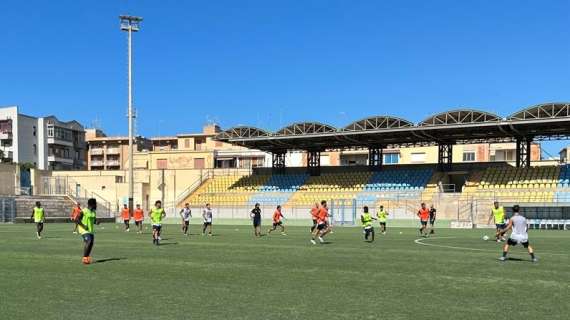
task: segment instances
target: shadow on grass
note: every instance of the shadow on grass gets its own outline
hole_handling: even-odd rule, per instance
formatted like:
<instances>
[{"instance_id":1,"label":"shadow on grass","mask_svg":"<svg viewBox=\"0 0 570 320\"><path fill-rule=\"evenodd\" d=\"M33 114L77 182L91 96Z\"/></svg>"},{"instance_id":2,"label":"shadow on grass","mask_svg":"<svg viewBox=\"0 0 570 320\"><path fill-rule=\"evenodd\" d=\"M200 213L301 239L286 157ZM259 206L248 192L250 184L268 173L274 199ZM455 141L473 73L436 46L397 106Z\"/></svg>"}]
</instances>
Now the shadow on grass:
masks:
<instances>
[{"instance_id":1,"label":"shadow on grass","mask_svg":"<svg viewBox=\"0 0 570 320\"><path fill-rule=\"evenodd\" d=\"M127 258L123 257L119 258L108 258L95 260L93 263L95 264L100 263L112 262L113 261L127 260Z\"/></svg>"},{"instance_id":2,"label":"shadow on grass","mask_svg":"<svg viewBox=\"0 0 570 320\"><path fill-rule=\"evenodd\" d=\"M160 242L159 246L163 246L174 245L178 245L178 242Z\"/></svg>"}]
</instances>

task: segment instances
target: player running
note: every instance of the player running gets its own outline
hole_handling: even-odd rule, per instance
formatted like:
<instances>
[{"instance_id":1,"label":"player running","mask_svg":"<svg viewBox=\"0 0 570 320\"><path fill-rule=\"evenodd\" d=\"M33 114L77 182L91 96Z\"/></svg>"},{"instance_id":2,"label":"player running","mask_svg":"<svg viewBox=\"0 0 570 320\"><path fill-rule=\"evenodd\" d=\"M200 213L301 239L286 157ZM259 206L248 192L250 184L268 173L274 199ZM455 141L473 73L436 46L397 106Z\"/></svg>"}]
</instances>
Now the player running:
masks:
<instances>
[{"instance_id":1,"label":"player running","mask_svg":"<svg viewBox=\"0 0 570 320\"><path fill-rule=\"evenodd\" d=\"M182 231L185 236L188 236L189 225L190 223L190 219L192 215L189 203L186 203L184 207L184 208L181 209L179 213L182 219Z\"/></svg>"},{"instance_id":2,"label":"player running","mask_svg":"<svg viewBox=\"0 0 570 320\"><path fill-rule=\"evenodd\" d=\"M45 211L40 202L38 201L37 201L34 208L33 207L32 214L30 218L32 220L33 220L36 225L36 233L37 239L42 239L41 234L43 231L45 219Z\"/></svg>"},{"instance_id":3,"label":"player running","mask_svg":"<svg viewBox=\"0 0 570 320\"><path fill-rule=\"evenodd\" d=\"M155 206L151 209L150 213L150 217L152 225L153 231L153 244L157 245L158 247L159 243L161 234L162 223L162 219L167 215L162 207L162 203L159 199L155 202Z\"/></svg>"},{"instance_id":4,"label":"player running","mask_svg":"<svg viewBox=\"0 0 570 320\"><path fill-rule=\"evenodd\" d=\"M316 244L315 238L316 240L317 236L320 243L324 243L323 237L327 235L327 234L331 232L331 228L328 222L329 213L328 215L327 201L323 200L321 204L317 218L317 226L313 232L311 242L312 244Z\"/></svg>"},{"instance_id":5,"label":"player running","mask_svg":"<svg viewBox=\"0 0 570 320\"><path fill-rule=\"evenodd\" d=\"M70 218L71 222L74 224L73 233L73 234L77 234L77 225L76 221L77 217L80 213L82 210L80 204L81 203L77 203L75 207L72 210Z\"/></svg>"},{"instance_id":6,"label":"player running","mask_svg":"<svg viewBox=\"0 0 570 320\"><path fill-rule=\"evenodd\" d=\"M504 234L506 233L502 231L506 228L505 218L506 216L504 208L500 206L498 201L494 201L494 206L491 210L491 213L488 220L488 224L490 224L491 220L495 220L494 221L496 228L496 241L498 242L505 241Z\"/></svg>"},{"instance_id":7,"label":"player running","mask_svg":"<svg viewBox=\"0 0 570 320\"><path fill-rule=\"evenodd\" d=\"M130 209L129 209L127 204L124 204L124 206L122 210L121 211L121 216L123 220L125 228L124 231L126 232L130 232Z\"/></svg>"},{"instance_id":8,"label":"player running","mask_svg":"<svg viewBox=\"0 0 570 320\"><path fill-rule=\"evenodd\" d=\"M375 240L375 237L373 225L373 220L375 220L375 218L369 213L369 209L367 205L363 207L363 212L361 215L361 220L365 236L364 236L366 241L372 242ZM369 240L370 235L371 236L371 240L369 241Z\"/></svg>"},{"instance_id":9,"label":"player running","mask_svg":"<svg viewBox=\"0 0 570 320\"><path fill-rule=\"evenodd\" d=\"M434 229L434 225L436 220L437 213L437 209L435 208L433 204L430 206L429 215L429 220L430 230L430 234L434 234L435 233Z\"/></svg>"},{"instance_id":10,"label":"player running","mask_svg":"<svg viewBox=\"0 0 570 320\"><path fill-rule=\"evenodd\" d=\"M386 233L387 228L386 226L387 218L389 215L390 214L386 211L385 211L383 206L381 205L377 213L377 219L379 222L379 223L381 230L381 234L385 235Z\"/></svg>"},{"instance_id":11,"label":"player running","mask_svg":"<svg viewBox=\"0 0 570 320\"><path fill-rule=\"evenodd\" d=\"M144 212L141 208L140 204L138 204L137 203L136 208L133 213L133 217L135 222L136 227L138 228L137 233L142 235L143 231Z\"/></svg>"},{"instance_id":12,"label":"player running","mask_svg":"<svg viewBox=\"0 0 570 320\"><path fill-rule=\"evenodd\" d=\"M99 223L96 219L96 212L97 206L96 199L90 198L87 202L87 208L83 209L76 218L76 222L78 227L78 230L82 237L84 242L84 246L82 262L84 264L92 264L91 253L94 243L94 225Z\"/></svg>"},{"instance_id":13,"label":"player running","mask_svg":"<svg viewBox=\"0 0 570 320\"><path fill-rule=\"evenodd\" d=\"M421 207L418 212L417 215L418 216L420 220L421 226L419 230L420 234L420 236L426 237L428 236L427 227L428 222L429 218L429 211L427 208L425 203L421 203Z\"/></svg>"},{"instance_id":14,"label":"player running","mask_svg":"<svg viewBox=\"0 0 570 320\"><path fill-rule=\"evenodd\" d=\"M320 209L319 208L319 203L318 205L317 201L311 209L311 215L313 224L311 228L311 233L314 232L314 231L317 226L318 214Z\"/></svg>"},{"instance_id":15,"label":"player running","mask_svg":"<svg viewBox=\"0 0 570 320\"><path fill-rule=\"evenodd\" d=\"M202 214L203 220L203 231L202 233L203 237L206 233L207 228L209 230L208 235L212 237L212 230L213 212L209 203L207 203L204 209Z\"/></svg>"},{"instance_id":16,"label":"player running","mask_svg":"<svg viewBox=\"0 0 570 320\"><path fill-rule=\"evenodd\" d=\"M253 223L254 232L254 236L257 237L261 237L261 213L260 204L256 203L253 209L251 210L250 215L251 218Z\"/></svg>"},{"instance_id":17,"label":"player running","mask_svg":"<svg viewBox=\"0 0 570 320\"><path fill-rule=\"evenodd\" d=\"M534 253L534 249L530 245L528 237L528 227L526 218L520 214L520 207L516 205L512 207L513 215L509 221L506 227L502 230L503 234L504 234L510 230L513 230L509 237L506 244L504 246L502 255L499 259L502 261L506 261L508 252L510 246L515 246L518 244L522 244L523 247L526 248L531 258L532 263L538 261Z\"/></svg>"},{"instance_id":18,"label":"player running","mask_svg":"<svg viewBox=\"0 0 570 320\"><path fill-rule=\"evenodd\" d=\"M281 235L286 235L285 230L282 219L284 218L283 214L282 213L282 209L281 205L278 205L273 215L273 224L272 228L268 230L268 233L272 233L270 232L275 231L278 226L281 228Z\"/></svg>"}]
</instances>

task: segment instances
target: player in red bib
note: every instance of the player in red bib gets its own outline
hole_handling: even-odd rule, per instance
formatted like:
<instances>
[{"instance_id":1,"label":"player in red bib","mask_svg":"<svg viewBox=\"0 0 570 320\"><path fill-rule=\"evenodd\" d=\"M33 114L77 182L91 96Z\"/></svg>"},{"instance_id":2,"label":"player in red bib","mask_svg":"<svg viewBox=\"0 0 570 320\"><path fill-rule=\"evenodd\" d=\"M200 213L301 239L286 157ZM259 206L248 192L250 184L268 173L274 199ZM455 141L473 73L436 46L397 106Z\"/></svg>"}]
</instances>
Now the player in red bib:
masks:
<instances>
[{"instance_id":1,"label":"player in red bib","mask_svg":"<svg viewBox=\"0 0 570 320\"><path fill-rule=\"evenodd\" d=\"M427 208L425 203L421 203L421 207L418 212L417 215L418 216L420 220L421 226L419 230L421 236L427 237L428 235L427 226L430 216L430 210Z\"/></svg>"},{"instance_id":2,"label":"player in red bib","mask_svg":"<svg viewBox=\"0 0 570 320\"><path fill-rule=\"evenodd\" d=\"M286 236L285 232L285 228L282 220L284 217L282 213L282 210L281 205L278 205L273 215L273 224L272 229L268 229L268 233L272 233L270 232L275 231L278 226L281 228L281 234Z\"/></svg>"}]
</instances>

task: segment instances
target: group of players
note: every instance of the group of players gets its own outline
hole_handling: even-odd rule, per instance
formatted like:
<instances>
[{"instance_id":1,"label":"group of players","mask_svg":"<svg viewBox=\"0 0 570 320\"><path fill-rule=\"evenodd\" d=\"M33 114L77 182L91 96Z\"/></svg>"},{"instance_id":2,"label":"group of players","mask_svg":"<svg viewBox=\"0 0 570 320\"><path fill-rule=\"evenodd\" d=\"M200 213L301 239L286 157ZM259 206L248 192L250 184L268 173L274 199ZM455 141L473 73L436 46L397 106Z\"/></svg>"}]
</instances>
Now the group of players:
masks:
<instances>
[{"instance_id":1,"label":"group of players","mask_svg":"<svg viewBox=\"0 0 570 320\"><path fill-rule=\"evenodd\" d=\"M528 240L528 228L526 219L520 213L520 209L518 205L513 206L513 216L507 221L504 208L495 202L489 217L489 223L494 220L496 227L496 242L506 241L500 259L505 262L510 246L521 244L527 249L532 261L537 262L533 249ZM98 223L96 219L97 203L95 199L88 199L87 208L82 208L78 203L71 213L71 218L74 223L73 233L82 235L84 243L83 257L82 262L89 265L92 261L91 254L94 242L94 225ZM332 227L327 202L323 200L320 204L315 203L311 210L313 224L311 228L311 244L317 244L317 240L321 243L325 242L324 237L332 231ZM372 242L376 239L372 220L377 220L380 226L381 234L386 234L387 229L386 225L389 214L381 205L374 218L368 207L364 206L361 216L361 220L365 241ZM433 234L437 211L432 204L428 210L426 203L422 203L417 215L420 221L420 236L427 237L429 233ZM152 234L153 244L159 245L161 239L162 221L167 216L159 199L150 211L149 216L152 226ZM40 202L36 202L31 218L35 222L37 239L41 239L45 220L45 211ZM206 204L202 212L203 224L202 235L212 235L213 212L210 204ZM190 219L193 215L188 202L179 212L182 222L182 233L188 237ZM261 236L261 206L257 203L250 213L253 222L254 234L257 238ZM273 227L267 231L270 233L280 227L282 235L286 235L283 223L284 218L280 204L276 209L272 217ZM143 233L144 211L137 205L137 209L133 211L133 218L138 229L137 233ZM129 232L131 216L127 204L121 211L125 232ZM505 239L505 235L508 231L512 231L508 239ZM430 227L428 232L428 222Z\"/></svg>"}]
</instances>

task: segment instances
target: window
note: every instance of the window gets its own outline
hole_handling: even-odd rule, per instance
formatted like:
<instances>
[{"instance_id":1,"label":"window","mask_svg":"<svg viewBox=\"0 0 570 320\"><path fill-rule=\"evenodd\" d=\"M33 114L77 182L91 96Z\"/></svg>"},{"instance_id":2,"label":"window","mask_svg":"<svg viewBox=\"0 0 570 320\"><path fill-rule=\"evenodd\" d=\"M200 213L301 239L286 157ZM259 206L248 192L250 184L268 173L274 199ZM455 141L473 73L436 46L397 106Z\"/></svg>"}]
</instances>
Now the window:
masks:
<instances>
[{"instance_id":1,"label":"window","mask_svg":"<svg viewBox=\"0 0 570 320\"><path fill-rule=\"evenodd\" d=\"M189 149L190 147L190 139L184 139L184 145L185 149Z\"/></svg>"},{"instance_id":2,"label":"window","mask_svg":"<svg viewBox=\"0 0 570 320\"><path fill-rule=\"evenodd\" d=\"M194 169L204 169L205 167L205 163L204 158L195 158L194 161Z\"/></svg>"},{"instance_id":3,"label":"window","mask_svg":"<svg viewBox=\"0 0 570 320\"><path fill-rule=\"evenodd\" d=\"M160 169L167 169L167 159L157 159L157 168Z\"/></svg>"},{"instance_id":4,"label":"window","mask_svg":"<svg viewBox=\"0 0 570 320\"><path fill-rule=\"evenodd\" d=\"M475 160L475 152L464 152L463 155L463 162L474 162Z\"/></svg>"},{"instance_id":5,"label":"window","mask_svg":"<svg viewBox=\"0 0 570 320\"><path fill-rule=\"evenodd\" d=\"M37 145L35 144L33 144L33 154L36 155L37 155Z\"/></svg>"},{"instance_id":6,"label":"window","mask_svg":"<svg viewBox=\"0 0 570 320\"><path fill-rule=\"evenodd\" d=\"M33 126L33 135L35 138L36 135L36 130L37 132L36 127L37 126Z\"/></svg>"},{"instance_id":7,"label":"window","mask_svg":"<svg viewBox=\"0 0 570 320\"><path fill-rule=\"evenodd\" d=\"M383 160L385 164L398 164L399 162L400 155L397 153L392 153L390 154L384 154L384 158Z\"/></svg>"},{"instance_id":8,"label":"window","mask_svg":"<svg viewBox=\"0 0 570 320\"><path fill-rule=\"evenodd\" d=\"M52 126L48 126L47 129L47 136L50 137L54 137L54 127Z\"/></svg>"},{"instance_id":9,"label":"window","mask_svg":"<svg viewBox=\"0 0 570 320\"><path fill-rule=\"evenodd\" d=\"M422 153L411 153L411 162L414 163L425 163L425 156L426 156L424 152L420 152Z\"/></svg>"}]
</instances>

